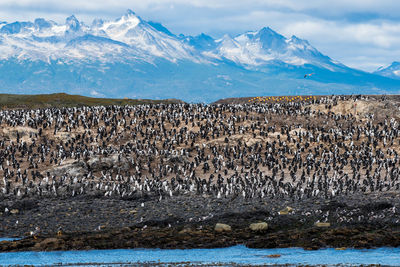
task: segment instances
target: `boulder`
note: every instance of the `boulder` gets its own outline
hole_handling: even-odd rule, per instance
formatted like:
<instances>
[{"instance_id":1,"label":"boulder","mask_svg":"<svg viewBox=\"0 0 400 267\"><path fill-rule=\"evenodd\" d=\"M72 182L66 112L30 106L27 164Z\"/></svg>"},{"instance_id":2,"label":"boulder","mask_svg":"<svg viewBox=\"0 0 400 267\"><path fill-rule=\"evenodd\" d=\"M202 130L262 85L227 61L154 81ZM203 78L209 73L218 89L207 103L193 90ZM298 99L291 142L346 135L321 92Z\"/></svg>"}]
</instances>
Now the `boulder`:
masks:
<instances>
[{"instance_id":1,"label":"boulder","mask_svg":"<svg viewBox=\"0 0 400 267\"><path fill-rule=\"evenodd\" d=\"M254 223L250 224L249 228L253 231L263 231L268 229L268 224L265 222L261 222L259 223Z\"/></svg>"},{"instance_id":2,"label":"boulder","mask_svg":"<svg viewBox=\"0 0 400 267\"><path fill-rule=\"evenodd\" d=\"M272 255L267 255L268 258L280 258L281 256L281 254L270 254Z\"/></svg>"},{"instance_id":3,"label":"boulder","mask_svg":"<svg viewBox=\"0 0 400 267\"><path fill-rule=\"evenodd\" d=\"M59 242L60 241L56 238L47 238L45 239L41 242L39 242L43 245L47 245L52 244Z\"/></svg>"},{"instance_id":4,"label":"boulder","mask_svg":"<svg viewBox=\"0 0 400 267\"><path fill-rule=\"evenodd\" d=\"M293 211L293 208L290 207L288 206L277 213L280 215L286 215Z\"/></svg>"},{"instance_id":5,"label":"boulder","mask_svg":"<svg viewBox=\"0 0 400 267\"><path fill-rule=\"evenodd\" d=\"M94 156L96 157L91 157L91 159L87 161L88 166L92 171L96 171L112 169L119 169L123 171L125 171L129 170L131 166L129 162L126 157L121 156L119 159L118 154L114 154L106 157Z\"/></svg>"},{"instance_id":6,"label":"boulder","mask_svg":"<svg viewBox=\"0 0 400 267\"><path fill-rule=\"evenodd\" d=\"M316 222L315 225L317 227L330 227L330 223L326 222Z\"/></svg>"},{"instance_id":7,"label":"boulder","mask_svg":"<svg viewBox=\"0 0 400 267\"><path fill-rule=\"evenodd\" d=\"M215 226L214 230L217 232L230 232L231 230L231 226L226 224L221 223L217 223Z\"/></svg>"},{"instance_id":8,"label":"boulder","mask_svg":"<svg viewBox=\"0 0 400 267\"><path fill-rule=\"evenodd\" d=\"M53 168L50 172L51 175L60 176L68 174L68 175L73 176L83 176L86 172L87 174L87 168L86 164L83 161L67 160L64 162L59 166Z\"/></svg>"},{"instance_id":9,"label":"boulder","mask_svg":"<svg viewBox=\"0 0 400 267\"><path fill-rule=\"evenodd\" d=\"M19 212L19 210L17 209L13 209L9 212L12 214L18 214Z\"/></svg>"},{"instance_id":10,"label":"boulder","mask_svg":"<svg viewBox=\"0 0 400 267\"><path fill-rule=\"evenodd\" d=\"M177 233L180 234L183 235L181 234L186 234L191 232L191 229L187 228L185 228L183 229Z\"/></svg>"},{"instance_id":11,"label":"boulder","mask_svg":"<svg viewBox=\"0 0 400 267\"><path fill-rule=\"evenodd\" d=\"M48 249L52 250L58 248L61 242L63 242L62 240L55 238L45 238L45 239L41 241L36 243L34 246L34 250L44 250Z\"/></svg>"},{"instance_id":12,"label":"boulder","mask_svg":"<svg viewBox=\"0 0 400 267\"><path fill-rule=\"evenodd\" d=\"M136 214L137 213L137 209L132 209L134 210L130 210L129 213L132 214Z\"/></svg>"}]
</instances>

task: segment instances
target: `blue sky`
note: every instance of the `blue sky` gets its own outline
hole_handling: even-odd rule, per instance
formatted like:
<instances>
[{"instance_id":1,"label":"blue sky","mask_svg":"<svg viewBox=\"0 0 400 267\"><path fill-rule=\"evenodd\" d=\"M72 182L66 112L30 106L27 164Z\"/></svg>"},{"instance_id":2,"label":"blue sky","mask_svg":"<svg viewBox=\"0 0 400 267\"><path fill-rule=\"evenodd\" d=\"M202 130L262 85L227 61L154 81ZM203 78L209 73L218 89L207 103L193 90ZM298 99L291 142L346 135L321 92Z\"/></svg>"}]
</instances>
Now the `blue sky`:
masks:
<instances>
[{"instance_id":1,"label":"blue sky","mask_svg":"<svg viewBox=\"0 0 400 267\"><path fill-rule=\"evenodd\" d=\"M41 17L62 23L68 15L74 14L80 20L90 24L93 19L100 18L113 20L124 14L127 9L131 9L144 19L160 22L175 34L179 33L195 35L203 32L217 38L227 33L233 36L249 30L257 30L265 26L269 26L276 31L288 37L294 35L307 40L315 47L323 53L349 66L368 71L372 71L383 65L388 65L393 61L400 61L400 1L394 0L337 0L333 1L313 0L162 0L70 0L66 1L44 0L0 0L0 21L32 21L36 18Z\"/></svg>"}]
</instances>

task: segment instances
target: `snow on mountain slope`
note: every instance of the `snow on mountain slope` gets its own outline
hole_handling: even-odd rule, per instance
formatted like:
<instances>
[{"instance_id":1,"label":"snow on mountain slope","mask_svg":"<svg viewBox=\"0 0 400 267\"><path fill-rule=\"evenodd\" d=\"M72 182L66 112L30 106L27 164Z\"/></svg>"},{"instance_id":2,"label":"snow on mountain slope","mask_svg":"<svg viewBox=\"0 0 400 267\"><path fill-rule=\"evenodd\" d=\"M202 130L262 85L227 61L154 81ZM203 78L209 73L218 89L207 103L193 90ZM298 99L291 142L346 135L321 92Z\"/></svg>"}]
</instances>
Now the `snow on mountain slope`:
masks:
<instances>
[{"instance_id":1,"label":"snow on mountain slope","mask_svg":"<svg viewBox=\"0 0 400 267\"><path fill-rule=\"evenodd\" d=\"M277 33L268 27L255 32L249 32L240 35L234 38L226 35L221 39L217 40L218 46L215 52L217 56L228 59L248 67L256 67L266 65L278 61L293 65L300 65L311 64L335 71L340 69L342 65L334 63L329 57L323 55L306 41L293 36L289 39Z\"/></svg>"},{"instance_id":2,"label":"snow on mountain slope","mask_svg":"<svg viewBox=\"0 0 400 267\"><path fill-rule=\"evenodd\" d=\"M400 62L396 62L396 61L387 67L381 67L377 69L378 70L374 72L375 74L391 78L396 79L400 79Z\"/></svg>"},{"instance_id":3,"label":"snow on mountain slope","mask_svg":"<svg viewBox=\"0 0 400 267\"><path fill-rule=\"evenodd\" d=\"M74 16L67 17L65 24L61 25L44 19L37 19L33 22L18 22L0 24L0 58L4 59L14 57L21 59L41 60L46 61L60 59L64 62L84 60L99 60L104 62L118 60L143 60L147 62L154 62L158 57L174 62L181 60L188 60L198 63L210 63L217 64L223 61L227 60L249 69L267 65L276 62L281 62L293 65L311 64L333 70L337 69L338 65L312 47L309 43L294 36L288 39L269 28L264 28L255 32L248 32L233 38L227 35L218 40L204 34L196 36L176 36L159 23L145 21L138 16L133 11L129 10L123 16L113 21L96 20L89 26L81 22Z\"/></svg>"},{"instance_id":4,"label":"snow on mountain slope","mask_svg":"<svg viewBox=\"0 0 400 267\"><path fill-rule=\"evenodd\" d=\"M200 51L208 51L212 50L216 48L217 44L214 39L210 36L203 33L202 34L192 37L194 36L188 36L180 35L180 37L183 41L184 42L189 45Z\"/></svg>"},{"instance_id":5,"label":"snow on mountain slope","mask_svg":"<svg viewBox=\"0 0 400 267\"><path fill-rule=\"evenodd\" d=\"M184 44L176 38L163 32L159 31L143 20L130 10L128 12L118 20L111 22L104 22L93 27L92 31L96 33L104 33L109 38L129 45L145 51L154 56L168 59L175 62L178 59L191 59L198 62L200 58L196 57L196 51L191 47Z\"/></svg>"},{"instance_id":6,"label":"snow on mountain slope","mask_svg":"<svg viewBox=\"0 0 400 267\"><path fill-rule=\"evenodd\" d=\"M2 25L0 29L0 58L16 57L22 59L27 59L48 61L52 59L77 60L86 59L108 61L118 59L122 60L131 59L139 59L151 62L160 57L175 62L180 59L189 59L195 62L200 62L204 61L191 46L185 44L179 39L157 30L133 12L129 10L124 16L114 21L95 20L90 27L78 21L75 16L68 17L64 25L42 19L36 19L34 23L28 22L16 22Z\"/></svg>"}]
</instances>

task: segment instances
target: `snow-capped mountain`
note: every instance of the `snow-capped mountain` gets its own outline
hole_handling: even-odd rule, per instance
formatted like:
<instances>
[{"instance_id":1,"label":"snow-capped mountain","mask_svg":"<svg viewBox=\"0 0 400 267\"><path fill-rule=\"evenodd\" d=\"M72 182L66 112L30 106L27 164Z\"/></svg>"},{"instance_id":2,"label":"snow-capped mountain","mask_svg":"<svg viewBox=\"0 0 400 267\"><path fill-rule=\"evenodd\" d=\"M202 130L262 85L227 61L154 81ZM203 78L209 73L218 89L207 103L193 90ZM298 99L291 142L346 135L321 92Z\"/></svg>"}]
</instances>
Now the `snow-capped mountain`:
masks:
<instances>
[{"instance_id":1,"label":"snow-capped mountain","mask_svg":"<svg viewBox=\"0 0 400 267\"><path fill-rule=\"evenodd\" d=\"M386 67L381 67L377 69L378 70L373 73L380 75L391 78L396 79L400 79L400 62L394 61L392 64Z\"/></svg>"},{"instance_id":2,"label":"snow-capped mountain","mask_svg":"<svg viewBox=\"0 0 400 267\"><path fill-rule=\"evenodd\" d=\"M266 65L274 61L278 61L293 65L298 65L311 64L327 68L335 68L336 64L328 57L323 55L306 41L293 36L289 39L277 33L268 27L255 32L248 32L233 38L226 34L222 39L216 40L217 46L216 50L210 52L217 57L229 59L236 63L249 67L249 68Z\"/></svg>"},{"instance_id":3,"label":"snow-capped mountain","mask_svg":"<svg viewBox=\"0 0 400 267\"><path fill-rule=\"evenodd\" d=\"M400 91L400 81L398 81L349 68L321 53L308 42L295 36L287 38L267 27L257 31L249 32L233 37L226 35L219 39L203 34L196 36L175 35L160 23L145 21L129 9L124 15L113 21L95 20L89 25L79 21L75 16L68 17L63 25L40 18L32 22L0 22L0 92L35 93L65 92L96 96L118 97L179 98L188 101L211 101L223 97L234 96L292 94L319 94L369 92L374 93ZM317 73L311 78L304 79L304 73Z\"/></svg>"},{"instance_id":4,"label":"snow-capped mountain","mask_svg":"<svg viewBox=\"0 0 400 267\"><path fill-rule=\"evenodd\" d=\"M151 63L154 59L161 58L174 62L185 59L195 62L215 62L215 60L230 60L240 65L250 68L267 65L273 61L280 61L288 64L297 65L312 64L327 67L336 65L330 59L320 53L306 41L293 36L288 39L269 28L264 28L256 32L248 32L233 38L227 35L218 40L204 34L197 36L176 36L163 26L158 23L144 21L132 11L128 10L126 14L114 21L95 20L90 27L78 21L75 16L68 17L64 25L42 19L37 19L33 22L17 22L0 25L1 42L0 49L2 58L18 57L19 59L44 60L58 59L71 60L77 59L98 60L108 62L116 57L123 60L140 59Z\"/></svg>"},{"instance_id":5,"label":"snow-capped mountain","mask_svg":"<svg viewBox=\"0 0 400 267\"><path fill-rule=\"evenodd\" d=\"M143 20L133 12L129 10L124 16L114 21L95 20L90 27L78 21L75 16L68 17L64 25L60 25L52 21L47 21L43 19L36 19L34 23L28 22L17 22L0 25L0 49L2 58L16 57L20 59L41 60L53 60L57 59L70 60L97 60L108 62L116 58L124 60L138 59L150 62L156 57L161 57L171 61L182 59L190 59L197 62L201 59L195 56L196 51L176 38L165 33L159 31Z\"/></svg>"}]
</instances>

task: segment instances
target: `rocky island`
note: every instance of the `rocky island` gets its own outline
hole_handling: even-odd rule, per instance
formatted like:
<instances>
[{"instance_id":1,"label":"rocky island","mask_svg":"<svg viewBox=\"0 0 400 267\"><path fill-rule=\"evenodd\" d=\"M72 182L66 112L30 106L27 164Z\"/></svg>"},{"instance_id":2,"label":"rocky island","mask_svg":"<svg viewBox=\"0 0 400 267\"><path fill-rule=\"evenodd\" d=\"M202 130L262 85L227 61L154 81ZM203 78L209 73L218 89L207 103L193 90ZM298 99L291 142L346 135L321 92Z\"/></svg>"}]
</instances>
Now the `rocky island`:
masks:
<instances>
[{"instance_id":1,"label":"rocky island","mask_svg":"<svg viewBox=\"0 0 400 267\"><path fill-rule=\"evenodd\" d=\"M400 245L400 191L399 170L400 134L398 96L359 96L262 97L254 98L224 99L212 104L161 103L67 107L47 107L32 109L2 109L0 115L0 236L23 238L17 240L0 242L0 251L95 249L124 248L212 248L242 244L254 248L301 247L308 249L331 247L342 249L349 247L363 248Z\"/></svg>"}]
</instances>

